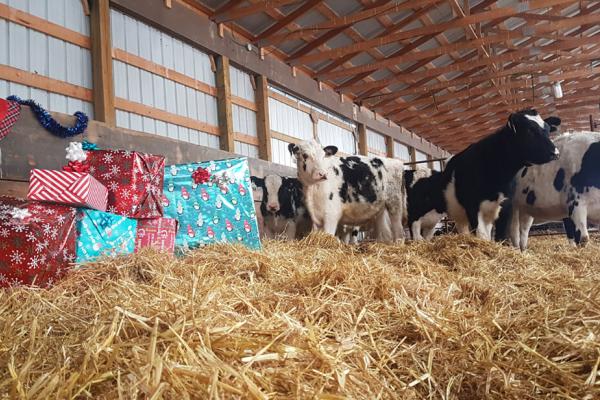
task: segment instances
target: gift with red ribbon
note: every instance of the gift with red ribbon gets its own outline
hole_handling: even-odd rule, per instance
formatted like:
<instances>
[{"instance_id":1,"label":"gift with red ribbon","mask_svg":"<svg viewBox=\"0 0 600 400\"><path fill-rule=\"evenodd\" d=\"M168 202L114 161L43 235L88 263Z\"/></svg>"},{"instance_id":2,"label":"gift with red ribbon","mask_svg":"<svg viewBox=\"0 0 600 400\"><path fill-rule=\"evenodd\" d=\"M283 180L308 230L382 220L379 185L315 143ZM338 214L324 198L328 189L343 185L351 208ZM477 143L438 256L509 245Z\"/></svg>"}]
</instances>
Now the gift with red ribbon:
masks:
<instances>
[{"instance_id":1,"label":"gift with red ribbon","mask_svg":"<svg viewBox=\"0 0 600 400\"><path fill-rule=\"evenodd\" d=\"M68 206L25 201L8 197L0 197L0 287L4 287L24 285L49 286L67 273L75 259L76 249L76 209Z\"/></svg>"},{"instance_id":2,"label":"gift with red ribbon","mask_svg":"<svg viewBox=\"0 0 600 400\"><path fill-rule=\"evenodd\" d=\"M0 141L9 133L13 126L19 118L21 110L21 106L18 102L2 99L0 99Z\"/></svg>"},{"instance_id":3,"label":"gift with red ribbon","mask_svg":"<svg viewBox=\"0 0 600 400\"><path fill-rule=\"evenodd\" d=\"M89 166L89 173L108 188L108 212L137 219L154 218L162 217L163 211L161 202L163 183L165 159L161 156L125 150L93 150L86 152L86 162Z\"/></svg>"},{"instance_id":4,"label":"gift with red ribbon","mask_svg":"<svg viewBox=\"0 0 600 400\"><path fill-rule=\"evenodd\" d=\"M34 169L30 171L30 181L29 186L28 199L38 201L60 203L80 207L85 207L103 211L107 209L108 192L107 188L101 183L89 174L81 172L58 171L50 170Z\"/></svg>"}]
</instances>

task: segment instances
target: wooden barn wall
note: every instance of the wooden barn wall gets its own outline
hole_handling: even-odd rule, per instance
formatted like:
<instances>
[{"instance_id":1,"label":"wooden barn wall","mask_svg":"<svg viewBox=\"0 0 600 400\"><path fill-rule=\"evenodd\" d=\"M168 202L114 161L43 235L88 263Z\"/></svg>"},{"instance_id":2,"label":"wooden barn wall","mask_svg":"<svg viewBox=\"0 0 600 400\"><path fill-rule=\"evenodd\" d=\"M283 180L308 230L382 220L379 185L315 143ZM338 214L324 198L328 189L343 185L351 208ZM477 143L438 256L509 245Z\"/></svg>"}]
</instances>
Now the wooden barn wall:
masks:
<instances>
[{"instance_id":1,"label":"wooden barn wall","mask_svg":"<svg viewBox=\"0 0 600 400\"><path fill-rule=\"evenodd\" d=\"M28 107L23 107L21 117L14 126L10 134L0 142L0 195L25 196L28 185L29 173L32 168L59 169L66 163L65 148L72 139L62 139L52 135L42 128ZM91 121L84 136L79 136L76 140L86 139L98 144L102 148L119 148L164 155L168 164L228 158L231 154L221 150L185 142L164 136L147 134L122 128L113 128L96 121ZM248 158L252 175L263 176L268 173L284 175L294 175L296 170L258 159ZM74 118L68 114L54 113L55 118L61 123L69 125L73 123Z\"/></svg>"},{"instance_id":2,"label":"wooden barn wall","mask_svg":"<svg viewBox=\"0 0 600 400\"><path fill-rule=\"evenodd\" d=\"M111 34L113 50L113 67L117 126L219 149L219 130L218 125L215 75L208 55L172 36L115 10L111 10Z\"/></svg>"},{"instance_id":3,"label":"wooden barn wall","mask_svg":"<svg viewBox=\"0 0 600 400\"><path fill-rule=\"evenodd\" d=\"M10 95L16 95L25 99L33 99L46 108L52 111L71 113L83 111L93 118L92 95L92 67L90 49L90 22L84 11L80 0L0 0L0 97L5 98ZM43 76L50 79L38 79Z\"/></svg>"},{"instance_id":4,"label":"wooden barn wall","mask_svg":"<svg viewBox=\"0 0 600 400\"><path fill-rule=\"evenodd\" d=\"M254 51L248 51L245 46L240 46L238 38L226 28L220 32L218 27L204 15L183 2L177 1L170 2L171 7L148 7L145 2L137 0L111 0L111 4L129 14L136 15L141 19L162 27L177 36L211 52L227 57L232 63L243 67L254 75L267 77L270 83L302 98L307 99L325 109L343 118L365 126L435 157L442 157L446 155L444 151L402 129L395 124L375 118L370 111L343 99L330 88L320 85L313 79L302 73L294 74L287 64L273 57L262 58ZM281 132L287 139L277 135L272 136L282 142L292 140L292 136ZM271 142L273 149L278 148L277 143Z\"/></svg>"}]
</instances>

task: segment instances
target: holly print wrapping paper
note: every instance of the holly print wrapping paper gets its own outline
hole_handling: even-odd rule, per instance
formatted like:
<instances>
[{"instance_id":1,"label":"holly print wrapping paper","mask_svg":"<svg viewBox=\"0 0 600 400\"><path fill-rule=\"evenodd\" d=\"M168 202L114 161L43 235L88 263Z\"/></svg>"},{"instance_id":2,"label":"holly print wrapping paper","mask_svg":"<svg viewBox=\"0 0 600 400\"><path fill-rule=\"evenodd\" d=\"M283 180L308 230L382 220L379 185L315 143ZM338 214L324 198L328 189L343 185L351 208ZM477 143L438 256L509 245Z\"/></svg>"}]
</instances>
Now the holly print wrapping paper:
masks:
<instances>
[{"instance_id":1,"label":"holly print wrapping paper","mask_svg":"<svg viewBox=\"0 0 600 400\"><path fill-rule=\"evenodd\" d=\"M135 248L137 220L110 213L87 209L79 209L77 217L77 229L78 233L76 259L77 263L83 263L93 261L102 256L114 256L134 253Z\"/></svg>"},{"instance_id":2,"label":"holly print wrapping paper","mask_svg":"<svg viewBox=\"0 0 600 400\"><path fill-rule=\"evenodd\" d=\"M0 287L4 287L24 285L32 285L44 287L50 286L68 272L71 267L71 263L75 261L76 231L75 223L76 209L68 206L34 202L6 197L0 197Z\"/></svg>"},{"instance_id":3,"label":"holly print wrapping paper","mask_svg":"<svg viewBox=\"0 0 600 400\"><path fill-rule=\"evenodd\" d=\"M164 216L179 220L179 225L176 238L176 246L179 252L215 243L241 243L253 249L259 249L261 245L259 240L255 209L250 186L250 175L247 158L230 159L166 166L165 171L163 198Z\"/></svg>"},{"instance_id":4,"label":"holly print wrapping paper","mask_svg":"<svg viewBox=\"0 0 600 400\"><path fill-rule=\"evenodd\" d=\"M108 188L108 212L137 219L162 217L163 213L161 202L165 161L163 156L154 155L124 150L94 150L86 152L86 162L89 166L89 173Z\"/></svg>"}]
</instances>

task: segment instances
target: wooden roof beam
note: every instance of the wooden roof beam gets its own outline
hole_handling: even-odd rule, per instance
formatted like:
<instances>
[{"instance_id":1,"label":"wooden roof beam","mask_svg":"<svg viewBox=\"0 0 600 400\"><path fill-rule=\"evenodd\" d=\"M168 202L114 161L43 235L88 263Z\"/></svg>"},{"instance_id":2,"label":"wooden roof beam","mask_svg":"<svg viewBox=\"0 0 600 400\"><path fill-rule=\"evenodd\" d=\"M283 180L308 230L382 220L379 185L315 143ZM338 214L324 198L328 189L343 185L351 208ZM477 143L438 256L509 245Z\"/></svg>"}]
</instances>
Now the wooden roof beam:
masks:
<instances>
[{"instance_id":1,"label":"wooden roof beam","mask_svg":"<svg viewBox=\"0 0 600 400\"><path fill-rule=\"evenodd\" d=\"M572 3L576 0L532 0L527 3L522 3L518 6L500 8L470 15L463 18L458 18L448 22L438 24L395 33L383 38L370 40L357 44L346 46L331 50L303 56L292 61L292 65L303 64L318 61L325 59L334 59L353 52L367 50L367 49L424 35L441 32L455 28L461 28L467 25L491 20L496 18L505 17L511 17L523 12L525 8L531 9L544 8L552 5L568 3Z\"/></svg>"},{"instance_id":2,"label":"wooden roof beam","mask_svg":"<svg viewBox=\"0 0 600 400\"><path fill-rule=\"evenodd\" d=\"M238 8L230 8L223 12L216 12L211 18L217 23L222 23L235 20L274 8L277 8L289 4L297 3L302 0L266 0L261 2Z\"/></svg>"},{"instance_id":3,"label":"wooden roof beam","mask_svg":"<svg viewBox=\"0 0 600 400\"><path fill-rule=\"evenodd\" d=\"M300 6L292 12L282 19L278 21L270 27L256 37L255 42L259 42L263 40L266 40L306 13L324 1L322 0L308 0L306 3Z\"/></svg>"}]
</instances>

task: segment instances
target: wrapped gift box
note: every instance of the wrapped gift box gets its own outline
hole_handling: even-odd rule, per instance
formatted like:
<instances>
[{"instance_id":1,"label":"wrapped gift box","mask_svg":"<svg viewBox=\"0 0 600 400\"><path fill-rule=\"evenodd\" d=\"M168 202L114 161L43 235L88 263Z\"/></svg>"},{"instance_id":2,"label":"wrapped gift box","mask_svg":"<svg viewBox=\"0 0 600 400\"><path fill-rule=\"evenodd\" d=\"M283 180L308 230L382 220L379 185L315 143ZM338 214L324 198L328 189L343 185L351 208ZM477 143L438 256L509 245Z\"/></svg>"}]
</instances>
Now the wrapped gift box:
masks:
<instances>
[{"instance_id":1,"label":"wrapped gift box","mask_svg":"<svg viewBox=\"0 0 600 400\"><path fill-rule=\"evenodd\" d=\"M79 236L77 240L77 244L76 259L77 263L81 263L93 261L102 256L114 256L133 253L135 248L135 240L136 236L137 220L114 214L94 210L80 209L77 218L77 229Z\"/></svg>"},{"instance_id":2,"label":"wrapped gift box","mask_svg":"<svg viewBox=\"0 0 600 400\"><path fill-rule=\"evenodd\" d=\"M30 284L41 286L49 286L68 271L71 263L75 261L76 233L75 221L76 217L76 209L71 207L44 203L31 202L5 197L0 197L0 287Z\"/></svg>"},{"instance_id":3,"label":"wrapped gift box","mask_svg":"<svg viewBox=\"0 0 600 400\"><path fill-rule=\"evenodd\" d=\"M119 150L93 150L87 152L86 162L89 166L89 173L108 188L108 212L138 219L162 217L163 213L161 202L161 197L163 185L164 167L164 157L131 151Z\"/></svg>"},{"instance_id":4,"label":"wrapped gift box","mask_svg":"<svg viewBox=\"0 0 600 400\"><path fill-rule=\"evenodd\" d=\"M158 218L154 219L148 219L138 220L135 249L137 251L142 248L149 247L162 251L173 253L175 246L175 240L178 224L177 220L169 218Z\"/></svg>"},{"instance_id":5,"label":"wrapped gift box","mask_svg":"<svg viewBox=\"0 0 600 400\"><path fill-rule=\"evenodd\" d=\"M106 187L97 180L87 173L34 169L30 173L30 181L29 186L28 199L39 201L60 203L65 204L82 207L87 207L103 211L106 211L108 196L108 191Z\"/></svg>"},{"instance_id":6,"label":"wrapped gift box","mask_svg":"<svg viewBox=\"0 0 600 400\"><path fill-rule=\"evenodd\" d=\"M191 249L213 243L241 243L251 248L260 248L255 209L250 186L250 176L247 158L236 158L223 160L166 166L163 196L164 213L166 217L177 219L179 223L176 239L176 247L182 250ZM192 175L201 178L195 181Z\"/></svg>"}]
</instances>

